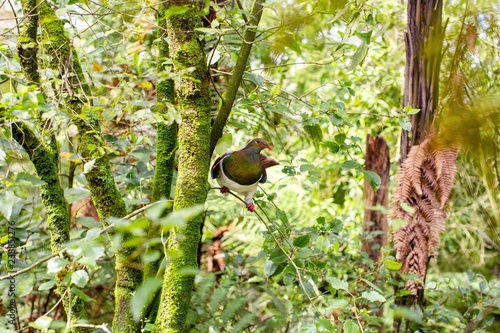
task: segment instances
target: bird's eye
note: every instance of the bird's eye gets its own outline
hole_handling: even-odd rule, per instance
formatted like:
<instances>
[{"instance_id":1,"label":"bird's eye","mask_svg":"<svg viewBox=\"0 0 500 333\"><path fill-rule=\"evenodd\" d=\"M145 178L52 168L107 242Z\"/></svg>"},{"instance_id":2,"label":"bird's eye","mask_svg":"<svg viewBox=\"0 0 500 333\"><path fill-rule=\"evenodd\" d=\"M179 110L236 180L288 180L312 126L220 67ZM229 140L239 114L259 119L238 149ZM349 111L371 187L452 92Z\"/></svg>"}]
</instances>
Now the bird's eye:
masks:
<instances>
[{"instance_id":1,"label":"bird's eye","mask_svg":"<svg viewBox=\"0 0 500 333\"><path fill-rule=\"evenodd\" d=\"M258 141L257 140L257 144L260 144L262 142Z\"/></svg>"}]
</instances>

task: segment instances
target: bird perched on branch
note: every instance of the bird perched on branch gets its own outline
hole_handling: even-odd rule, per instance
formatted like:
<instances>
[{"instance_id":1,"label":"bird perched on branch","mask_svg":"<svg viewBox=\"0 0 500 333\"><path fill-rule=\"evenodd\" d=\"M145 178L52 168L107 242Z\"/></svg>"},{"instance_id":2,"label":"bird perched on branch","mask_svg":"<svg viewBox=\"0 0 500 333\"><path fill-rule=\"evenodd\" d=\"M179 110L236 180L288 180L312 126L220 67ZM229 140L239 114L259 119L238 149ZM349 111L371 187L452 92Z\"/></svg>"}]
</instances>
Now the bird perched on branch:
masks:
<instances>
[{"instance_id":1,"label":"bird perched on branch","mask_svg":"<svg viewBox=\"0 0 500 333\"><path fill-rule=\"evenodd\" d=\"M230 190L244 196L247 210L254 212L253 196L257 189L259 183L265 183L267 179L266 167L267 168L280 164L275 160L270 158L261 152L264 148L272 149L270 145L263 139L257 138L251 141L246 147L240 150L226 153L218 158L213 165L211 169L211 177L216 180L221 187L220 191L225 197Z\"/></svg>"}]
</instances>

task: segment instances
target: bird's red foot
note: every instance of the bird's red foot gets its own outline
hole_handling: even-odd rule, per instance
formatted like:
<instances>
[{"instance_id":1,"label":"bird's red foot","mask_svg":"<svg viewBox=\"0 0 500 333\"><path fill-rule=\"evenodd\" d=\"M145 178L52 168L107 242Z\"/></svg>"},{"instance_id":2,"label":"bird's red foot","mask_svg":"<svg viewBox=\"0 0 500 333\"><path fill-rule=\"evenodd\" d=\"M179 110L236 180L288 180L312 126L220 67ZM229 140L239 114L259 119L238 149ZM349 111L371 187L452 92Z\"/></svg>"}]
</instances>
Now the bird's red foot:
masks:
<instances>
[{"instance_id":1,"label":"bird's red foot","mask_svg":"<svg viewBox=\"0 0 500 333\"><path fill-rule=\"evenodd\" d=\"M224 194L229 192L229 188L223 186L223 187L220 188L220 193Z\"/></svg>"},{"instance_id":2,"label":"bird's red foot","mask_svg":"<svg viewBox=\"0 0 500 333\"><path fill-rule=\"evenodd\" d=\"M255 208L253 203L251 203L246 206L246 207L250 212L254 212Z\"/></svg>"}]
</instances>

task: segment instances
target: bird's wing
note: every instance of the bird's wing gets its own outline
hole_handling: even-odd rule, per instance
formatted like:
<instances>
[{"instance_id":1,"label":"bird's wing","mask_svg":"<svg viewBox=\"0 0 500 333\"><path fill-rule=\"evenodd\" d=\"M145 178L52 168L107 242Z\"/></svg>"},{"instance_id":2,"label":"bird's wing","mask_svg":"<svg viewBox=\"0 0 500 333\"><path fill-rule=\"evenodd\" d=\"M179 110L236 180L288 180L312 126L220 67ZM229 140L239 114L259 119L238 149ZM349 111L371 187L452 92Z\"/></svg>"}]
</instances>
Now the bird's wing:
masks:
<instances>
[{"instance_id":1,"label":"bird's wing","mask_svg":"<svg viewBox=\"0 0 500 333\"><path fill-rule=\"evenodd\" d=\"M260 180L258 181L261 183L265 183L267 180L267 175L266 168L268 168L274 166L279 165L279 162L269 157L263 153L260 153L260 162L262 166L262 175Z\"/></svg>"},{"instance_id":2,"label":"bird's wing","mask_svg":"<svg viewBox=\"0 0 500 333\"><path fill-rule=\"evenodd\" d=\"M211 178L214 179L218 178L220 176L221 172L221 163L224 158L233 153L233 151L230 151L217 158L213 165L211 169Z\"/></svg>"},{"instance_id":3,"label":"bird's wing","mask_svg":"<svg viewBox=\"0 0 500 333\"><path fill-rule=\"evenodd\" d=\"M268 168L277 165L281 164L280 163L264 154L265 153L260 153L260 161L263 168Z\"/></svg>"}]
</instances>

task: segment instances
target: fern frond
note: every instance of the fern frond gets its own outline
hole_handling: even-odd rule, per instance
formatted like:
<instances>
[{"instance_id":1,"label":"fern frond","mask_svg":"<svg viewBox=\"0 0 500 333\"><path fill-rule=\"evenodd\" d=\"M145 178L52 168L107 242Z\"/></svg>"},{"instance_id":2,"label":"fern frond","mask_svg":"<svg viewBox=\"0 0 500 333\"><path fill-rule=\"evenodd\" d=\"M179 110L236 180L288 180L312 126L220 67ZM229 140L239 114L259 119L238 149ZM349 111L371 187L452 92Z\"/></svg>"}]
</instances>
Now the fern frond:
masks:
<instances>
[{"instance_id":1,"label":"fern frond","mask_svg":"<svg viewBox=\"0 0 500 333\"><path fill-rule=\"evenodd\" d=\"M394 233L394 244L397 251L397 260L402 264L401 273L410 273L418 275L423 282L425 278L429 255L437 255L437 250L441 233L445 230L446 214L443 209L450 196L456 174L455 161L461 148L459 140L450 138L445 142L438 140L435 136L431 135L420 144L412 147L397 176L398 185L395 190L393 198L391 202L392 212L391 216L405 220L409 223ZM417 295L417 290L421 287L420 283L413 281L408 281L406 287L413 295ZM403 203L413 208L415 213L408 212L401 207Z\"/></svg>"}]
</instances>

